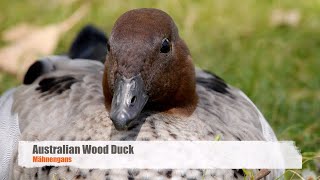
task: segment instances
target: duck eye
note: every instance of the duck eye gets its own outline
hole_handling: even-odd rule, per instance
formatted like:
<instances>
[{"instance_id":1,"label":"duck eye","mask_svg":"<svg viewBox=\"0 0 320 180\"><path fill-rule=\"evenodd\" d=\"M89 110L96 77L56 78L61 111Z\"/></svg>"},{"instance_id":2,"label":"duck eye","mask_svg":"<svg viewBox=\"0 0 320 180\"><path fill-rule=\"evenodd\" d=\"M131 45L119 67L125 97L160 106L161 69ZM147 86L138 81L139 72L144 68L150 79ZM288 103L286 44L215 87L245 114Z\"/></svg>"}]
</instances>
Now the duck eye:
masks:
<instances>
[{"instance_id":1,"label":"duck eye","mask_svg":"<svg viewBox=\"0 0 320 180\"><path fill-rule=\"evenodd\" d=\"M170 41L166 38L165 37L162 41L162 43L160 51L162 53L168 53L169 52L171 47L170 46Z\"/></svg>"}]
</instances>

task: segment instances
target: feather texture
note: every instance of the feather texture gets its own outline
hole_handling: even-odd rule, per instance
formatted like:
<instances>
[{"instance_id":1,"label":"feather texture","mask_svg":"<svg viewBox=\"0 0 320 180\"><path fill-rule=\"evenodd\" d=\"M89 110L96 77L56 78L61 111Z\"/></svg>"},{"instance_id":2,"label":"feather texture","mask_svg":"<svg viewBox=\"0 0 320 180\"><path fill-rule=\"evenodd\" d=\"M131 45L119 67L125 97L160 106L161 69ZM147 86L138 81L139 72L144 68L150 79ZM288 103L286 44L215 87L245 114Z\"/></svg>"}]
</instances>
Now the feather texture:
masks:
<instances>
[{"instance_id":1,"label":"feather texture","mask_svg":"<svg viewBox=\"0 0 320 180\"><path fill-rule=\"evenodd\" d=\"M11 110L13 102L13 95L15 91L15 89L11 89L1 96L0 101L0 166L1 164L0 173L0 179L11 179L10 176L14 153L15 153L17 149L17 145L20 133L19 127L18 124L18 116L15 112L14 115Z\"/></svg>"},{"instance_id":2,"label":"feather texture","mask_svg":"<svg viewBox=\"0 0 320 180\"><path fill-rule=\"evenodd\" d=\"M21 132L20 140L101 140L105 141L118 140L213 140L218 134L224 140L234 140L238 141L251 140L276 140L274 133L260 112L250 100L239 90L227 85L223 86L227 91L216 91L211 84L205 84L212 82L216 77L199 69L196 70L196 77L203 79L202 83L197 83L197 92L199 100L196 110L190 117L181 117L157 112L143 111L138 119L134 121L135 126L127 131L117 131L114 127L105 108L101 82L104 66L98 62L82 60L59 60L58 56L45 58L46 63L52 63L55 69L42 75L30 85L22 85L15 90L12 112L19 115L19 124ZM14 179L43 179L62 178L71 179L75 177L93 179L153 179L157 178L164 179L193 179L244 179L243 175L236 170L158 170L86 170L67 167L36 168L26 169L18 166L16 152L13 170ZM43 80L48 78L59 79L71 76L74 81L67 89L60 93L38 90ZM273 170L267 179L273 179L280 171ZM12 101L12 92L2 97L10 96ZM62 81L57 81L55 86L59 86ZM6 107L12 107L6 100Z\"/></svg>"}]
</instances>

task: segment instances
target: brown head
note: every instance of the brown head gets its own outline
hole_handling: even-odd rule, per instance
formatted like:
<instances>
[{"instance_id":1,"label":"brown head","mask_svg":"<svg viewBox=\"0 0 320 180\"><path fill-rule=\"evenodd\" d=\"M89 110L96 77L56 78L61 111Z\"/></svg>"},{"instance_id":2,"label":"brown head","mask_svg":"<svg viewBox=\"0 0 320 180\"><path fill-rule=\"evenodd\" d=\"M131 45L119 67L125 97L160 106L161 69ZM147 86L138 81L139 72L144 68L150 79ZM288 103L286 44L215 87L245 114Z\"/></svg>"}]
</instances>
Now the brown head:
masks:
<instances>
[{"instance_id":1,"label":"brown head","mask_svg":"<svg viewBox=\"0 0 320 180\"><path fill-rule=\"evenodd\" d=\"M142 110L146 109L183 116L190 116L195 109L197 102L197 95L195 89L195 72L191 57L188 48L184 42L179 36L177 27L171 17L163 11L156 9L136 9L127 12L120 17L116 22L111 33L108 46L109 51L105 65L103 84L106 108L109 110L111 119L118 130L123 130L127 128L132 120L138 117Z\"/></svg>"}]
</instances>

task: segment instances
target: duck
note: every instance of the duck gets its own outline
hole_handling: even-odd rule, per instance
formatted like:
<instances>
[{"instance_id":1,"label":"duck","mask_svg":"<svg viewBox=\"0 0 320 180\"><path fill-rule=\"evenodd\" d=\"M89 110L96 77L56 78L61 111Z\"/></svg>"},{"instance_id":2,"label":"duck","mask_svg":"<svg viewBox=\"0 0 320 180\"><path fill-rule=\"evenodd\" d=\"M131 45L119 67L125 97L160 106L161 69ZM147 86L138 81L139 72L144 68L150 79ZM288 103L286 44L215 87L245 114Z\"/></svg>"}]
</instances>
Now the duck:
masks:
<instances>
[{"instance_id":1,"label":"duck","mask_svg":"<svg viewBox=\"0 0 320 180\"><path fill-rule=\"evenodd\" d=\"M271 127L262 114L250 99L240 90L228 84L221 78L215 74L195 67L188 47L179 35L178 29L173 19L164 11L151 8L141 8L127 11L116 20L106 45L107 53L104 65L100 60L78 59L77 52L72 58L64 56L50 56L40 59L31 66L26 74L24 84L17 87L5 93L0 100L1 109L0 115L7 117L3 134L11 132L13 144L8 153L6 164L10 164L7 177L12 179L151 179L244 179L245 173L240 169L212 169L206 170L190 169L80 169L73 167L57 167L49 166L33 168L18 167L16 139L24 141L48 141L52 140L65 141L86 141L90 140L111 141L148 141L163 140L168 141L191 140L206 140L213 141L218 135L221 141L278 141ZM264 179L274 179L280 176L281 171L272 169ZM2 142L0 148L5 148Z\"/></svg>"}]
</instances>

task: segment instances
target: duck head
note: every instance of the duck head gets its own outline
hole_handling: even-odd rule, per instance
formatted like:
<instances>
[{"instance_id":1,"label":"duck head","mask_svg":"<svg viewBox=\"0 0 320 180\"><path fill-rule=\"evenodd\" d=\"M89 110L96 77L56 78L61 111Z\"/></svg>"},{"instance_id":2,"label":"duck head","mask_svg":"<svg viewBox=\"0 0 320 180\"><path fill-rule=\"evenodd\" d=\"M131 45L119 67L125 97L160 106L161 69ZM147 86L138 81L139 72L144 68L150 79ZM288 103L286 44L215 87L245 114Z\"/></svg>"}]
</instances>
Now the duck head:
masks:
<instances>
[{"instance_id":1,"label":"duck head","mask_svg":"<svg viewBox=\"0 0 320 180\"><path fill-rule=\"evenodd\" d=\"M195 89L195 72L191 57L188 48L184 42L179 36L177 27L171 17L166 13L157 9L149 9L145 8L132 10L125 13L116 21L111 33L109 40L108 47L109 52L106 59L103 83L103 88L106 108L110 112L110 116L117 130L126 130L130 125L131 121L137 118L142 110L146 109L159 112L182 116L188 116L192 114L196 107L198 98Z\"/></svg>"}]
</instances>

